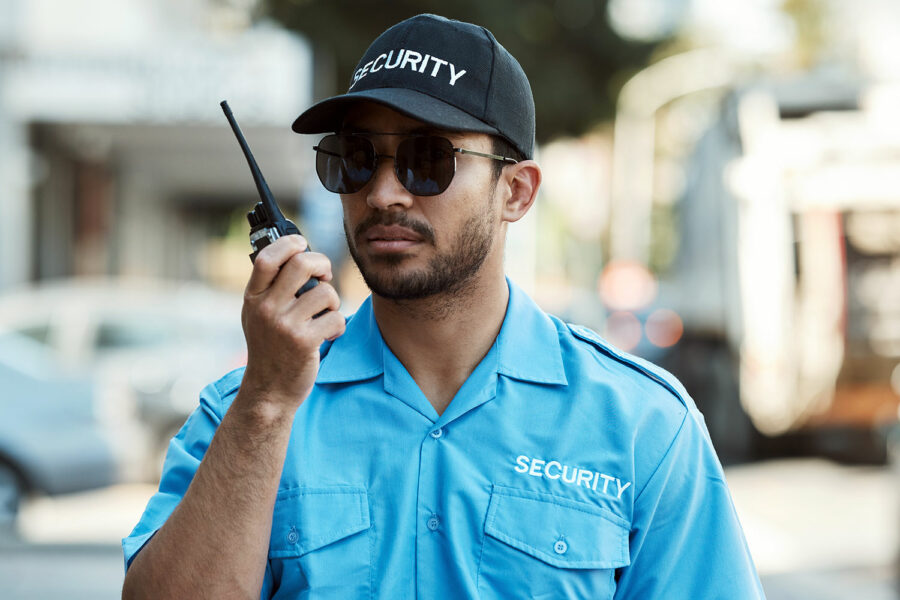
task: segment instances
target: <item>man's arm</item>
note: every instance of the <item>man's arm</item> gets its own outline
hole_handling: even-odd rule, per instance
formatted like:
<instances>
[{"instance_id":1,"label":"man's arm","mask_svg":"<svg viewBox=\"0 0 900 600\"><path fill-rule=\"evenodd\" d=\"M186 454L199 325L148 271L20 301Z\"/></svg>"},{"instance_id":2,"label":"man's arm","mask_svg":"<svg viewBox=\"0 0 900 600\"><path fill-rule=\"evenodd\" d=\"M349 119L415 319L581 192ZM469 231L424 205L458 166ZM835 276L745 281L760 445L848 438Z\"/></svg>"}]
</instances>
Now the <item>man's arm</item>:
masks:
<instances>
[{"instance_id":1,"label":"man's arm","mask_svg":"<svg viewBox=\"0 0 900 600\"><path fill-rule=\"evenodd\" d=\"M264 248L258 255L245 293L242 320L248 348L248 363L238 395L223 418L185 494L168 519L133 560L126 574L122 598L258 598L263 584L273 508L296 411L312 389L319 364L318 349L324 340L337 338L344 331L344 319L337 311L340 302L332 286L322 283L296 299L293 294L311 275L326 283L331 277L330 264L324 255L303 252L307 243L298 236L287 236Z\"/></svg>"}]
</instances>

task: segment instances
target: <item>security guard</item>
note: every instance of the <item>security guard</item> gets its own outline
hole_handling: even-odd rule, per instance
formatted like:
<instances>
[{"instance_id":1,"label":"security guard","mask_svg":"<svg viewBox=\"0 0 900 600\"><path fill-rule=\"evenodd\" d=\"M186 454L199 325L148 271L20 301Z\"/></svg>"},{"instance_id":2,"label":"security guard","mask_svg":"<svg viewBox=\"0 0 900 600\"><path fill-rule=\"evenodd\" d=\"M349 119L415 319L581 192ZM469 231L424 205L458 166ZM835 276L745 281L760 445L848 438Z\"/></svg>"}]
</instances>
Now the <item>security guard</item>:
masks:
<instances>
[{"instance_id":1,"label":"security guard","mask_svg":"<svg viewBox=\"0 0 900 600\"><path fill-rule=\"evenodd\" d=\"M544 314L503 272L504 233L533 204L542 176L533 156L534 112L530 86L520 66L485 28L422 14L388 29L366 50L346 94L323 101L300 115L292 127L299 133L328 133L316 147L316 171L326 188L341 195L348 246L373 294L348 321L340 316L327 258L308 251L301 237L288 235L260 251L245 292L243 317L249 364L205 388L198 408L171 443L160 486L132 534L123 540L127 572L123 597L136 598L762 598L763 593L702 417L677 381L651 365L615 350L592 332ZM324 282L295 299L294 292L311 276Z\"/></svg>"}]
</instances>

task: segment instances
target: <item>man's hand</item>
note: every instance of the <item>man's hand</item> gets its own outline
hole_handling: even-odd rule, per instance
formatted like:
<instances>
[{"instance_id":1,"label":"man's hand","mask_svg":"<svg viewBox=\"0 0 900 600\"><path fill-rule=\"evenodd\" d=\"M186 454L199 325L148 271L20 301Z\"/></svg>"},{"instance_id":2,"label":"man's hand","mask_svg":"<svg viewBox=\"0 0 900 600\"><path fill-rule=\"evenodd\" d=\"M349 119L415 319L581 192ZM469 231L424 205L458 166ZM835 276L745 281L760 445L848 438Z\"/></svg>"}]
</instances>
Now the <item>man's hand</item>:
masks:
<instances>
[{"instance_id":1,"label":"man's hand","mask_svg":"<svg viewBox=\"0 0 900 600\"><path fill-rule=\"evenodd\" d=\"M242 323L248 350L248 363L242 382L242 397L254 397L255 401L277 410L294 412L306 398L313 387L319 364L319 348L323 341L336 338L345 331L345 319L338 311L340 304L338 294L328 282L332 279L331 264L327 257L319 253L305 252L308 243L300 235L288 235L263 248L257 256L244 296ZM318 279L321 283L298 297L294 295L311 276Z\"/></svg>"}]
</instances>

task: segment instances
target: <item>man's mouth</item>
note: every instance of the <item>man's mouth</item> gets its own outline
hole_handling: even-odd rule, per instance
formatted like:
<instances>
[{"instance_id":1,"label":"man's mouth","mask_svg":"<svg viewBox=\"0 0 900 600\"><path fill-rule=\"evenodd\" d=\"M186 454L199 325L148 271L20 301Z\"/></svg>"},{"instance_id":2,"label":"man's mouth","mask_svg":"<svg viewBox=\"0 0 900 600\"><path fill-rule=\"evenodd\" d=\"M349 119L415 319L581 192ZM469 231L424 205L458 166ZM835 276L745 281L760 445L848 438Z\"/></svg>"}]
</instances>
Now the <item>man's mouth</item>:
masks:
<instances>
[{"instance_id":1,"label":"man's mouth","mask_svg":"<svg viewBox=\"0 0 900 600\"><path fill-rule=\"evenodd\" d=\"M422 236L408 228L396 225L376 225L369 228L365 234L364 238L372 250L379 252L394 252L406 250L418 244L424 242Z\"/></svg>"}]
</instances>

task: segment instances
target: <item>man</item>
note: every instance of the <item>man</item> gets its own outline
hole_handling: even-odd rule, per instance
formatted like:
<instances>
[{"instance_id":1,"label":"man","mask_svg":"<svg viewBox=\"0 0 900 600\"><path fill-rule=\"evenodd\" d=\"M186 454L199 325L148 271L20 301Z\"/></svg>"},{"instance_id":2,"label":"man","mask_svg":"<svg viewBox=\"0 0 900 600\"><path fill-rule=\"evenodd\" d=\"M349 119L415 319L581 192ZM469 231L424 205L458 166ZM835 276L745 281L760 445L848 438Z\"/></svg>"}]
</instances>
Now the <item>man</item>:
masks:
<instances>
[{"instance_id":1,"label":"man","mask_svg":"<svg viewBox=\"0 0 900 600\"><path fill-rule=\"evenodd\" d=\"M592 332L545 315L503 273L504 233L533 205L542 177L533 159L534 113L530 87L519 65L485 28L422 14L388 30L366 50L346 94L319 103L299 116L293 127L299 133L332 132L317 145L317 174L328 189L340 193L349 248L373 294L344 325L326 257L307 252L300 236L288 236L261 250L246 289L242 319L248 346L248 365L204 389L200 405L170 445L160 488L124 546L127 572L123 595L128 598L761 598L763 594L716 458L698 412L680 385L664 372L609 347ZM323 282L296 299L294 294L310 276Z\"/></svg>"}]
</instances>

